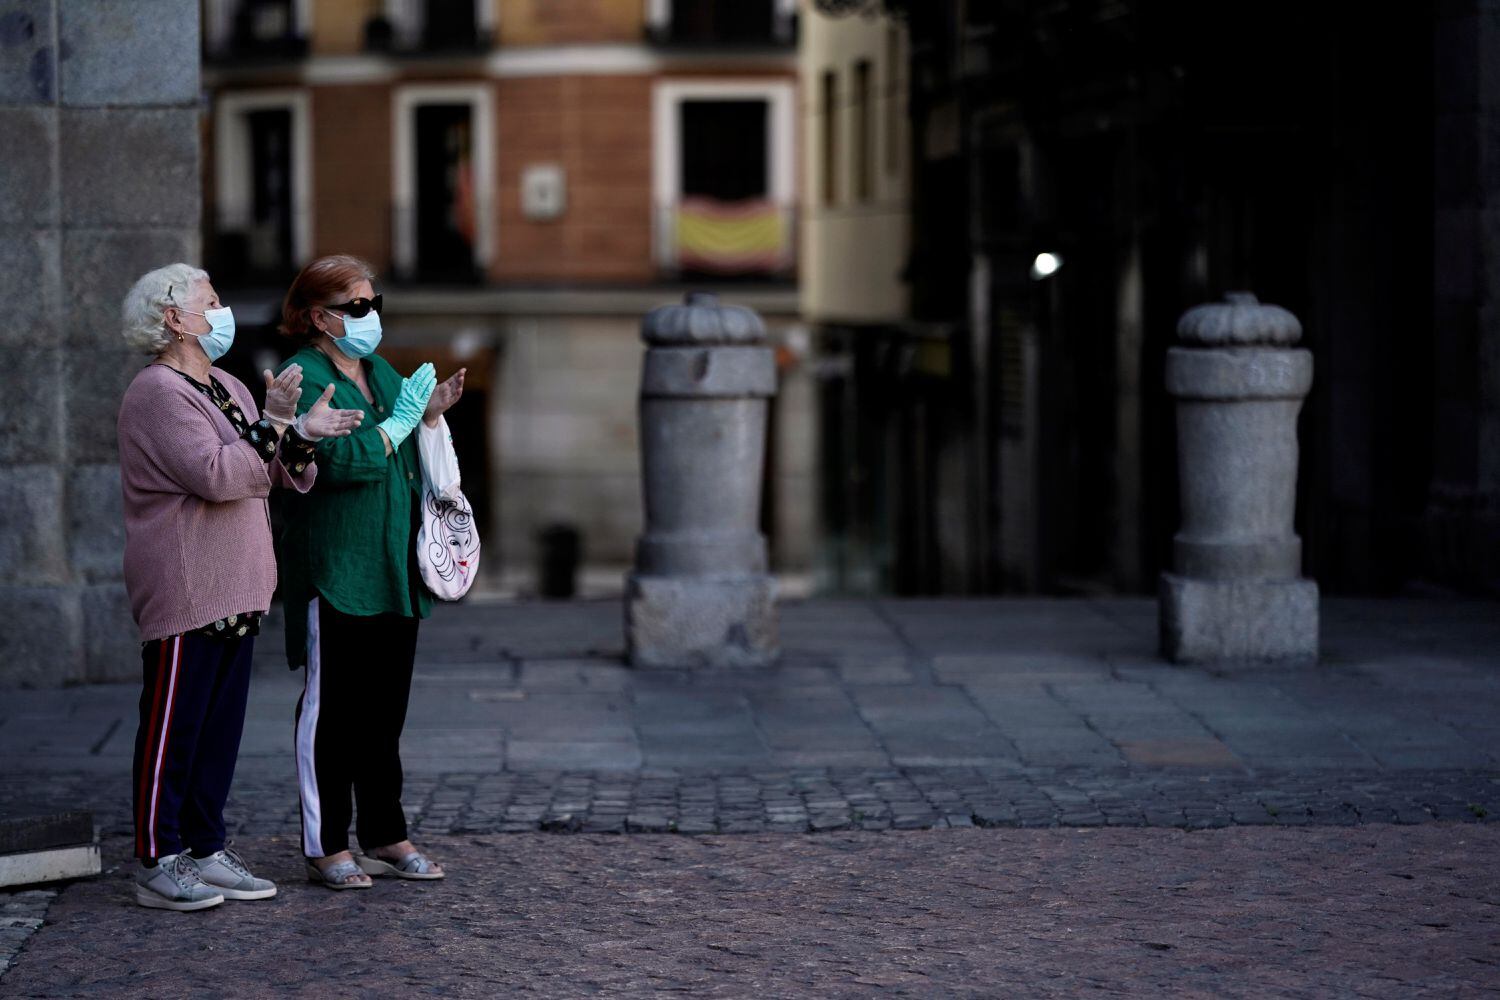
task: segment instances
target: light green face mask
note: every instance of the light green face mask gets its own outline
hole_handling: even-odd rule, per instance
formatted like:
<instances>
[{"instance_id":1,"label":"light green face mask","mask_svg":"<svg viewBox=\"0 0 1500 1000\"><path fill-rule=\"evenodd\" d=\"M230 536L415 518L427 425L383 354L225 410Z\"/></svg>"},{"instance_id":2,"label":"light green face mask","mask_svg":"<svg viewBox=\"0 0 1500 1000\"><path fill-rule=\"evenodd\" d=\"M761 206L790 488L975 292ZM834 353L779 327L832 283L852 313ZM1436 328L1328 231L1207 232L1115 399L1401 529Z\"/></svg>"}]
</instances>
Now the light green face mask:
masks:
<instances>
[{"instance_id":1,"label":"light green face mask","mask_svg":"<svg viewBox=\"0 0 1500 1000\"><path fill-rule=\"evenodd\" d=\"M361 317L341 315L346 335L341 338L332 338L336 346L347 356L354 359L362 359L375 351L381 341L382 330L379 312L372 311ZM331 315L340 315L330 311Z\"/></svg>"},{"instance_id":2,"label":"light green face mask","mask_svg":"<svg viewBox=\"0 0 1500 1000\"><path fill-rule=\"evenodd\" d=\"M211 330L205 334L188 334L198 338L200 345L211 362L215 361L228 352L233 342L236 328L232 311L229 306L200 312L179 307L179 312L202 316L210 324Z\"/></svg>"}]
</instances>

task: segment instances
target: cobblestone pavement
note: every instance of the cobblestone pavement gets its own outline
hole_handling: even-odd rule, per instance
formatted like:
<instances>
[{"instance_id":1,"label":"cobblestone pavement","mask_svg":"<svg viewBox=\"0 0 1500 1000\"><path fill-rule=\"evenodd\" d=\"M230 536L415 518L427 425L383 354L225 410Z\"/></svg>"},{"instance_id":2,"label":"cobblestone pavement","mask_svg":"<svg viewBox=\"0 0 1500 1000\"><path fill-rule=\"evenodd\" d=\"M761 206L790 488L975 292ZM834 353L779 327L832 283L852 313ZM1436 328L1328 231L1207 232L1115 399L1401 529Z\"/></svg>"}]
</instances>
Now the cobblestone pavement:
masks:
<instances>
[{"instance_id":1,"label":"cobblestone pavement","mask_svg":"<svg viewBox=\"0 0 1500 1000\"><path fill-rule=\"evenodd\" d=\"M1373 824L1453 823L1451 837L1489 837L1500 812L1500 616L1492 603L1419 600L1324 602L1323 661L1316 666L1209 670L1173 667L1154 658L1155 605L1148 601L812 601L783 611L784 660L772 671L701 674L633 671L622 665L619 603L441 606L423 629L403 753L408 776L405 805L421 840L524 832L745 834L874 832L963 827L1255 827L1274 842L1280 826L1360 826L1362 837L1405 836ZM9 691L0 698L0 815L46 806L90 807L109 839L129 833L128 771L137 691L134 685L97 685L57 691ZM298 823L289 723L302 678L283 669L275 622L257 646L257 669L228 820L240 842L294 841ZM45 899L0 914L0 963L31 932Z\"/></svg>"},{"instance_id":2,"label":"cobblestone pavement","mask_svg":"<svg viewBox=\"0 0 1500 1000\"><path fill-rule=\"evenodd\" d=\"M676 992L699 996L1076 996L1094 990L1156 996L1408 997L1493 995L1500 980L1500 828L1432 824L1289 830L988 830L709 837L498 836L435 838L430 845L456 875L442 884L382 882L365 893L333 893L300 881L295 844L255 837L243 845L253 862L282 883L278 898L191 914L148 913L132 904L124 870L67 888L2 983L7 996L135 997L641 995ZM119 863L124 842L111 842L106 856Z\"/></svg>"},{"instance_id":3,"label":"cobblestone pavement","mask_svg":"<svg viewBox=\"0 0 1500 1000\"><path fill-rule=\"evenodd\" d=\"M48 908L58 892L55 888L18 890L0 893L0 976L5 973L16 955L33 933L42 927Z\"/></svg>"},{"instance_id":4,"label":"cobblestone pavement","mask_svg":"<svg viewBox=\"0 0 1500 1000\"><path fill-rule=\"evenodd\" d=\"M951 769L812 769L793 771L665 774L604 772L452 773L418 775L407 780L404 799L413 832L420 835L542 831L604 833L674 832L695 834L904 830L959 827L1141 826L1211 828L1235 825L1292 826L1449 821L1494 823L1500 810L1500 774L1438 771L1264 773L1124 770L955 768ZM280 774L239 776L225 817L234 836L295 836L299 828L294 778ZM60 806L89 803L106 835L125 836L131 832L128 781L53 775L45 789L25 788L19 778L0 779L0 796Z\"/></svg>"},{"instance_id":5,"label":"cobblestone pavement","mask_svg":"<svg viewBox=\"0 0 1500 1000\"><path fill-rule=\"evenodd\" d=\"M618 603L442 606L424 629L403 751L409 779L405 804L419 830L456 833L537 830L733 832L908 828L950 825L1218 825L1482 820L1500 813L1500 619L1494 604L1432 601L1326 602L1323 663L1314 667L1217 671L1172 667L1153 658L1155 604L1146 600L809 602L784 609L785 661L774 671L707 674L631 671L621 663ZM0 811L30 805L88 806L110 831L128 821L128 767L137 692L131 684L7 693L0 711ZM286 834L296 823L289 723L301 680L279 665L280 636L273 629L261 639L231 817L242 834Z\"/></svg>"}]
</instances>

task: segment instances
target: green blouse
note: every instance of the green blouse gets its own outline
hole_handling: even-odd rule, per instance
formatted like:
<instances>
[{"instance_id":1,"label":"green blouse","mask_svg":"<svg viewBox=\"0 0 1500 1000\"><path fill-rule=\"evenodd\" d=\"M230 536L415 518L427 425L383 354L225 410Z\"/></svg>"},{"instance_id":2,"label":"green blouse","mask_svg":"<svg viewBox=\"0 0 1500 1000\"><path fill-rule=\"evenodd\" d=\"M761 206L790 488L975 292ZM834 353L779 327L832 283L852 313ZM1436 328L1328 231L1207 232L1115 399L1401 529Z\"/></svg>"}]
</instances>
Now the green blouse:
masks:
<instances>
[{"instance_id":1,"label":"green blouse","mask_svg":"<svg viewBox=\"0 0 1500 1000\"><path fill-rule=\"evenodd\" d=\"M373 354L361 362L375 402L368 402L355 382L339 372L321 349L306 346L284 364L301 364L303 375L299 412L308 410L330 382L336 386L331 407L360 410L365 414L361 427L348 437L323 439L316 444L317 479L310 493L285 496L280 544L280 578L285 610L288 661L292 669L307 664L307 604L318 596L346 615L367 616L388 613L425 619L432 603L415 561L414 546L420 518L422 481L415 433L409 436L392 455L386 456L384 440L376 426L386 418L402 384L402 377L387 361Z\"/></svg>"}]
</instances>

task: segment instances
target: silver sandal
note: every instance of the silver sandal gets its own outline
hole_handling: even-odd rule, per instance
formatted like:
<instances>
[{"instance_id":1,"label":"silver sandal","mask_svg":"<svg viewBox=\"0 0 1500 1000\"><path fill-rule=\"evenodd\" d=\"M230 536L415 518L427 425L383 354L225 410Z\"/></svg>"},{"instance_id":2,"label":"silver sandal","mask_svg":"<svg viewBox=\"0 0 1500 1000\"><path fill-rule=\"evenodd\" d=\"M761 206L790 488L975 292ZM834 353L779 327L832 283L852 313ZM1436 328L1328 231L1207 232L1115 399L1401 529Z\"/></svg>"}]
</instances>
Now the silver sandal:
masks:
<instances>
[{"instance_id":1,"label":"silver sandal","mask_svg":"<svg viewBox=\"0 0 1500 1000\"><path fill-rule=\"evenodd\" d=\"M367 874L372 876L391 875L404 879L421 880L436 880L445 878L445 872L433 871L434 863L420 852L414 851L405 855L397 862L393 863L368 854L359 856L357 860L359 867Z\"/></svg>"},{"instance_id":2,"label":"silver sandal","mask_svg":"<svg viewBox=\"0 0 1500 1000\"><path fill-rule=\"evenodd\" d=\"M353 860L338 862L324 871L311 861L306 862L307 876L309 881L323 885L334 890L371 888L373 883L369 881L350 881L351 877L362 874L360 867Z\"/></svg>"}]
</instances>

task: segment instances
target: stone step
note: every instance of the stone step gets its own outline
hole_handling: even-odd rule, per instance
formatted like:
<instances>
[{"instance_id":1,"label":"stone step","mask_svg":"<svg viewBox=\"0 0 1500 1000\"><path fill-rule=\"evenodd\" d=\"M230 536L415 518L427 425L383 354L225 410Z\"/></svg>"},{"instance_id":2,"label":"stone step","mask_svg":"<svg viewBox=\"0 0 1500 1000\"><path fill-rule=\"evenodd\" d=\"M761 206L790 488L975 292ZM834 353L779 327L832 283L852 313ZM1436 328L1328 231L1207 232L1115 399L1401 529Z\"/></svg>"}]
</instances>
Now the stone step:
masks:
<instances>
[{"instance_id":1,"label":"stone step","mask_svg":"<svg viewBox=\"0 0 1500 1000\"><path fill-rule=\"evenodd\" d=\"M0 855L37 851L50 848L90 843L94 841L94 821L92 813L86 810L39 810L11 809L8 816L0 817Z\"/></svg>"},{"instance_id":2,"label":"stone step","mask_svg":"<svg viewBox=\"0 0 1500 1000\"><path fill-rule=\"evenodd\" d=\"M102 871L99 846L91 843L31 852L0 855L0 888L23 886L98 875Z\"/></svg>"},{"instance_id":3,"label":"stone step","mask_svg":"<svg viewBox=\"0 0 1500 1000\"><path fill-rule=\"evenodd\" d=\"M102 870L92 814L86 810L34 812L15 811L12 816L0 817L0 887L27 885L95 875Z\"/></svg>"}]
</instances>

